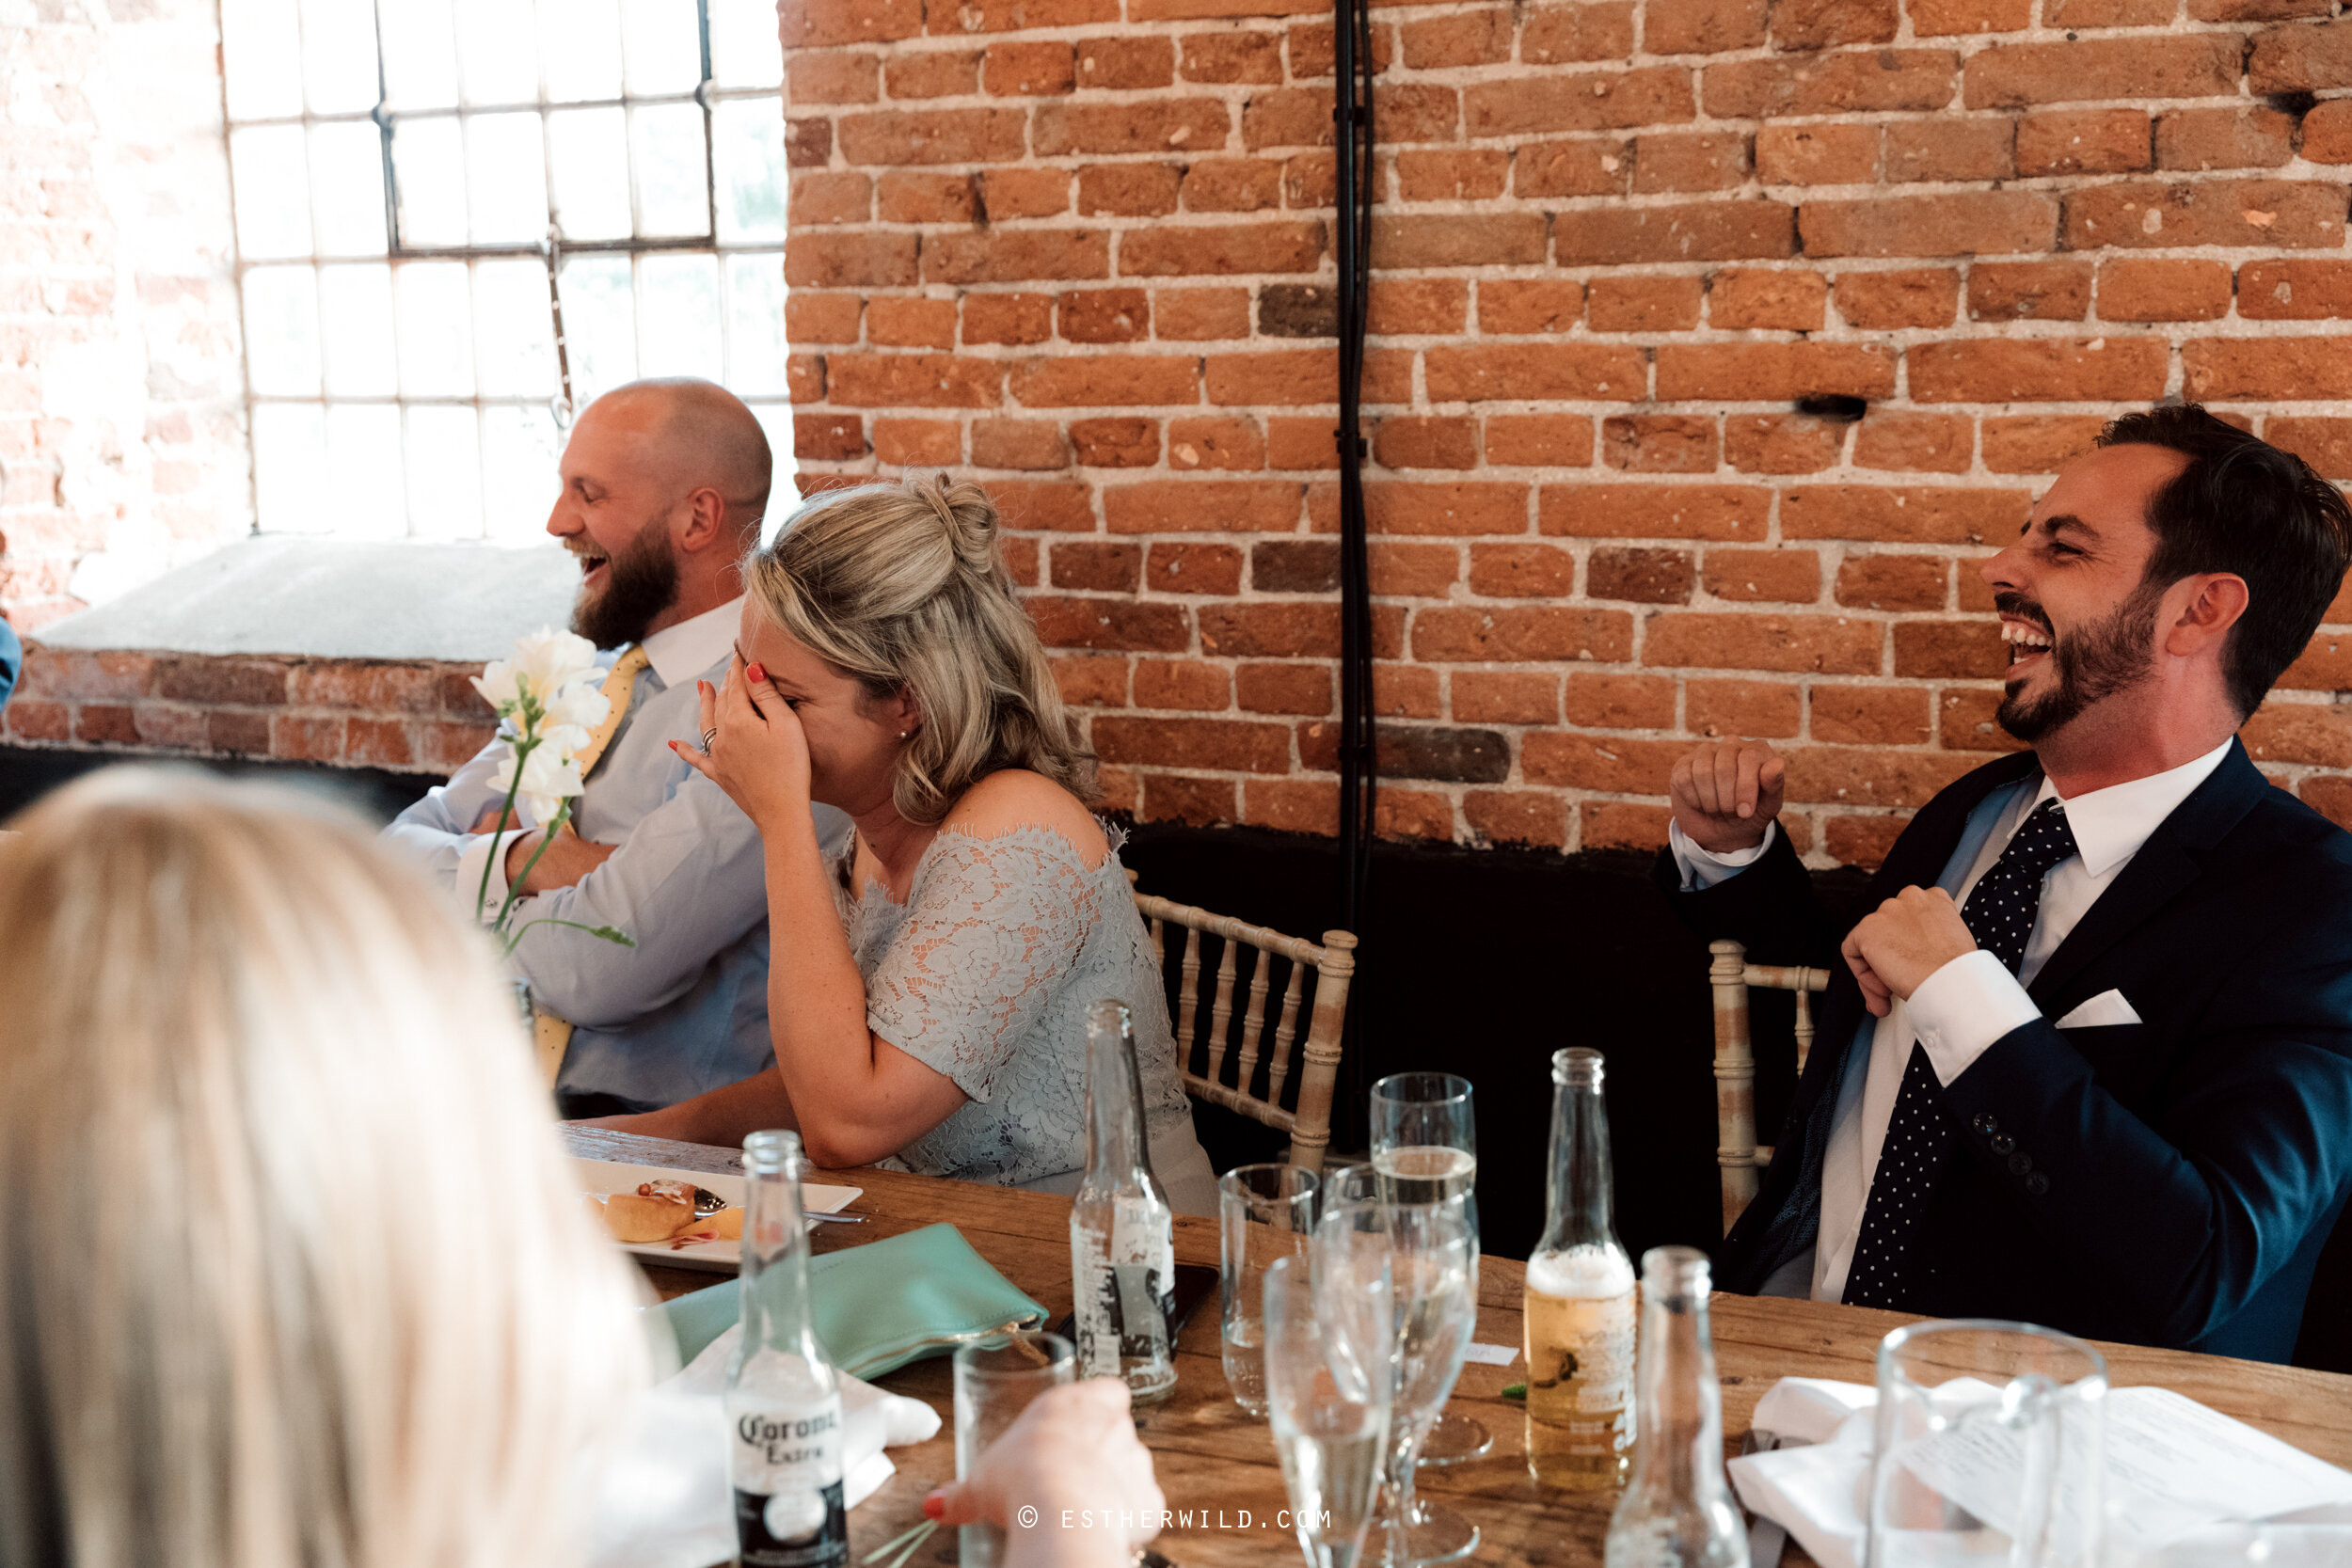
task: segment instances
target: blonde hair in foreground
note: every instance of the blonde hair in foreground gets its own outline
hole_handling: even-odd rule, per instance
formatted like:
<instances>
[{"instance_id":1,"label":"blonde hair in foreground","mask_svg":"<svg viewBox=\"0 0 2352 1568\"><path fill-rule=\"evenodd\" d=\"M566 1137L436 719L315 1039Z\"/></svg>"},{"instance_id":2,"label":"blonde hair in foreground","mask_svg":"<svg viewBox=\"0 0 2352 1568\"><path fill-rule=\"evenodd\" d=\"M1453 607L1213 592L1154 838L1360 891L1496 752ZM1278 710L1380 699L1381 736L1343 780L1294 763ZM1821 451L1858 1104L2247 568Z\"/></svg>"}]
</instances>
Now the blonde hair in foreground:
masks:
<instances>
[{"instance_id":1,"label":"blonde hair in foreground","mask_svg":"<svg viewBox=\"0 0 2352 1568\"><path fill-rule=\"evenodd\" d=\"M772 542L752 553L745 575L765 613L792 638L860 682L877 700L912 689L922 721L902 754L894 784L895 807L912 823L937 824L963 791L984 775L1006 768L1031 768L1091 804L1095 791L1094 758L1076 743L1045 653L999 555L996 510L980 487L941 475L930 481L905 481L821 493L807 500Z\"/></svg>"},{"instance_id":2,"label":"blonde hair in foreground","mask_svg":"<svg viewBox=\"0 0 2352 1568\"><path fill-rule=\"evenodd\" d=\"M11 823L24 836L0 843L0 1568L499 1568L565 1560L579 1454L645 1373L629 1278L615 1249L590 1230L491 952L424 883L381 858L360 824L294 791L172 770L112 769L66 788Z\"/></svg>"}]
</instances>

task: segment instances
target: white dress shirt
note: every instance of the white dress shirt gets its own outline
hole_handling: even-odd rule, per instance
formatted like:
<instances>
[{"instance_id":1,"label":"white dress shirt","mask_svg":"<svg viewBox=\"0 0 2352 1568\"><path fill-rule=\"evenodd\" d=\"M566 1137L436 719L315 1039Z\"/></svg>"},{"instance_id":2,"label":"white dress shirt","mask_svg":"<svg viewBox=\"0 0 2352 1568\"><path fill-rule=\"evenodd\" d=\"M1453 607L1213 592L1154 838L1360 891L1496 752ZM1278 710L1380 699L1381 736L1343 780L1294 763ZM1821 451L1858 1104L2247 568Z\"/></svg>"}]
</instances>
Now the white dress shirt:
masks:
<instances>
[{"instance_id":1,"label":"white dress shirt","mask_svg":"<svg viewBox=\"0 0 2352 1568\"><path fill-rule=\"evenodd\" d=\"M669 750L669 740L700 743L698 680L723 681L743 601L739 598L645 638L648 665L634 683L629 707L574 808L579 835L616 852L578 882L518 902L514 926L547 918L618 927L637 943L626 949L564 926L540 925L525 932L512 960L539 1005L576 1025L556 1085L560 1092L607 1094L644 1109L665 1105L754 1075L773 1060L767 1008L768 932L764 868L757 830L724 794ZM396 819L384 835L417 858L469 911L487 871L486 913L494 913L506 895L505 849L516 834L474 834L472 823L504 796L489 783L507 748L498 740ZM848 840L848 818L828 806L816 808L819 838L831 853ZM609 672L623 650L599 654L598 668Z\"/></svg>"},{"instance_id":2,"label":"white dress shirt","mask_svg":"<svg viewBox=\"0 0 2352 1568\"><path fill-rule=\"evenodd\" d=\"M2042 1015L2025 989L2153 832L2229 755L2228 742L2181 767L2065 800L2065 812L2079 851L2047 872L2018 975L2011 975L1994 955L1981 949L1944 964L1881 1020L1865 1015L1847 1056L1823 1163L1819 1230L1814 1251L1785 1265L1765 1282L1762 1294L1801 1295L1836 1303L1843 1296L1882 1146L1914 1044L1923 1046L1942 1085L1953 1083L1996 1040ZM2040 802L2060 797L2046 776L2035 775L1990 793L1974 808L1937 883L1962 905ZM1713 886L1751 863L1771 846L1774 824L1756 849L1714 856L1670 825L1670 842L1687 892Z\"/></svg>"}]
</instances>

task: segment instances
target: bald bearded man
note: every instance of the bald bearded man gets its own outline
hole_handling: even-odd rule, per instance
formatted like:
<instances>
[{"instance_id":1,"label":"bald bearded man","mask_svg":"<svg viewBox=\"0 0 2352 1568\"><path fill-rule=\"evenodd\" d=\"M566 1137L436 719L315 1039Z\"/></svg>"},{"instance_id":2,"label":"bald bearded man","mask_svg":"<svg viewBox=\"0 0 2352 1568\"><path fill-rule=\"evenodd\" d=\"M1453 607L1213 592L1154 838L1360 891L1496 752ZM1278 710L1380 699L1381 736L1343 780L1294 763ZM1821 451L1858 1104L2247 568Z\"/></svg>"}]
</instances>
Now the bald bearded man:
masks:
<instances>
[{"instance_id":1,"label":"bald bearded man","mask_svg":"<svg viewBox=\"0 0 2352 1568\"><path fill-rule=\"evenodd\" d=\"M772 476L770 449L757 420L739 399L707 381L634 382L598 398L577 420L559 467L563 488L546 526L578 559L582 577L572 628L600 647L607 689L625 717L590 772L574 818L532 863L545 835L532 824L493 836L502 793L491 784L506 748L496 742L395 820L385 836L419 858L456 895L470 901L487 871L490 911L502 903L512 877L524 877L515 928L532 922L513 958L537 1007L572 1027L541 1022L542 1046L563 1052L555 1084L560 1107L570 1117L656 1109L757 1073L771 1061L766 996L768 933L759 835L741 811L670 750L671 739L700 744L697 680L723 681L743 597L739 562L757 541ZM847 841L847 817L820 805L818 828L830 854ZM626 949L556 921L621 928L636 942Z\"/></svg>"}]
</instances>

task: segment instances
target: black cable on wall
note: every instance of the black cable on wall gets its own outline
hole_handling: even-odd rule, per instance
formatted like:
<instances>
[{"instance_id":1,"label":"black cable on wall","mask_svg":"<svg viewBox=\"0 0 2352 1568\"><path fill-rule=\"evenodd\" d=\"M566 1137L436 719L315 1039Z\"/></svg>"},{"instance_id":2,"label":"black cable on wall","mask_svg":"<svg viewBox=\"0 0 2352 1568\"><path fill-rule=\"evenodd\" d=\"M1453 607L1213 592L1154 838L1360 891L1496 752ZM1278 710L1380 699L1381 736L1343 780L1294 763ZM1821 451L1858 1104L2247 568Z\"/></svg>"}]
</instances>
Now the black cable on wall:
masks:
<instances>
[{"instance_id":1,"label":"black cable on wall","mask_svg":"<svg viewBox=\"0 0 2352 1568\"><path fill-rule=\"evenodd\" d=\"M1341 546L1341 641L1340 835L1343 864L1343 926L1360 936L1365 926L1377 777L1374 692L1374 654L1366 519L1361 477L1365 445L1360 430L1360 396L1368 321L1369 253L1375 180L1371 0L1334 0L1337 306L1339 346L1338 429ZM1367 1091L1363 1019L1367 1014L1359 989L1349 1011L1351 1042L1344 1054L1338 1104L1360 1108Z\"/></svg>"}]
</instances>

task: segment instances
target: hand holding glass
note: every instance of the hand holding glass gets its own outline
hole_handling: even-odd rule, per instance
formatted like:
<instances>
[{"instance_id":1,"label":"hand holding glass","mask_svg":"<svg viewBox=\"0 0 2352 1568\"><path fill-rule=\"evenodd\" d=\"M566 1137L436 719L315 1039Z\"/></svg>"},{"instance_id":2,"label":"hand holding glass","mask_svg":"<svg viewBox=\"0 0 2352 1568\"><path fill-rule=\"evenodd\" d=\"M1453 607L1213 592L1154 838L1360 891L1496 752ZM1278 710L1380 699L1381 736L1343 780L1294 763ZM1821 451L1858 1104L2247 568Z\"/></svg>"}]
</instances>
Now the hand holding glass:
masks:
<instances>
[{"instance_id":1,"label":"hand holding glass","mask_svg":"<svg viewBox=\"0 0 2352 1568\"><path fill-rule=\"evenodd\" d=\"M1045 1391L1073 1382L1076 1366L1074 1349L1069 1340L1051 1333L1017 1332L962 1345L953 1356L954 1428L958 1480L970 1480L981 1454ZM980 1521L960 1527L959 1558L969 1568L991 1568L1004 1558L1005 1533L1000 1527Z\"/></svg>"}]
</instances>

